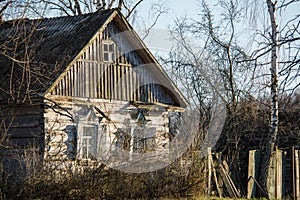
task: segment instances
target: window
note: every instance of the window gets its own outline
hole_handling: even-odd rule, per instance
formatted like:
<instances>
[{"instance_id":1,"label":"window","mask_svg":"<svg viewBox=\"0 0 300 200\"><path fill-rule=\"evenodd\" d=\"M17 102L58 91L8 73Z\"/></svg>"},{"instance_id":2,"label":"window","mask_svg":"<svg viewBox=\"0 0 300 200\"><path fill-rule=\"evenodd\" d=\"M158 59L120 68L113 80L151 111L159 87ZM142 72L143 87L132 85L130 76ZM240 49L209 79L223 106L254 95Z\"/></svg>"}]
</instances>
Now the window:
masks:
<instances>
[{"instance_id":1,"label":"window","mask_svg":"<svg viewBox=\"0 0 300 200\"><path fill-rule=\"evenodd\" d=\"M81 136L80 141L80 145L79 149L80 157L83 159L96 159L97 157L97 138L98 126L95 124L83 124L79 126L80 136Z\"/></svg>"},{"instance_id":2,"label":"window","mask_svg":"<svg viewBox=\"0 0 300 200\"><path fill-rule=\"evenodd\" d=\"M133 152L142 153L140 152L145 152L147 149L146 142L147 142L146 140L150 138L146 138L145 134L146 130L147 129L143 126L137 126L139 127L135 127L133 131L134 131L133 144Z\"/></svg>"},{"instance_id":3,"label":"window","mask_svg":"<svg viewBox=\"0 0 300 200\"><path fill-rule=\"evenodd\" d=\"M130 129L126 128L120 128L122 129L118 129L117 132L113 133L115 134L117 138L116 142L116 146L124 150L129 151L130 151L130 146L131 140Z\"/></svg>"},{"instance_id":4,"label":"window","mask_svg":"<svg viewBox=\"0 0 300 200\"><path fill-rule=\"evenodd\" d=\"M118 130L115 134L117 138L116 143L117 147L122 149L131 153L140 153L150 151L152 151L154 148L156 136L156 128L154 127L147 127L144 125L132 125L132 127L125 128L119 129Z\"/></svg>"},{"instance_id":5,"label":"window","mask_svg":"<svg viewBox=\"0 0 300 200\"><path fill-rule=\"evenodd\" d=\"M106 62L113 62L114 60L114 53L115 47L113 42L111 41L103 41L103 61Z\"/></svg>"}]
</instances>

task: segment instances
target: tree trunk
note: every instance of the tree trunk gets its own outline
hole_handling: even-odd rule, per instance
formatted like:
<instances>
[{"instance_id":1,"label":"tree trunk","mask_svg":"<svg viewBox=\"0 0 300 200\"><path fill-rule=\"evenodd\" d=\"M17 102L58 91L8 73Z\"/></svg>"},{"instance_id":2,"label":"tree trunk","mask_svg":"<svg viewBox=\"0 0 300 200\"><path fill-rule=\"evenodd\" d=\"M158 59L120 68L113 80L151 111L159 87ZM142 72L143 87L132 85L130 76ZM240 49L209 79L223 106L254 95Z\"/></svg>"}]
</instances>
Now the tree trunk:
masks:
<instances>
[{"instance_id":1,"label":"tree trunk","mask_svg":"<svg viewBox=\"0 0 300 200\"><path fill-rule=\"evenodd\" d=\"M271 0L266 1L268 7L268 11L271 24L272 31L271 36L272 41L271 62L271 69L270 67L271 75L271 113L270 128L269 132L267 136L265 145L262 150L263 150L261 166L261 175L259 181L263 189L266 191L260 195L269 198L267 183L270 164L271 155L274 148L277 137L278 129L278 38L277 23L275 13L276 10L275 5Z\"/></svg>"}]
</instances>

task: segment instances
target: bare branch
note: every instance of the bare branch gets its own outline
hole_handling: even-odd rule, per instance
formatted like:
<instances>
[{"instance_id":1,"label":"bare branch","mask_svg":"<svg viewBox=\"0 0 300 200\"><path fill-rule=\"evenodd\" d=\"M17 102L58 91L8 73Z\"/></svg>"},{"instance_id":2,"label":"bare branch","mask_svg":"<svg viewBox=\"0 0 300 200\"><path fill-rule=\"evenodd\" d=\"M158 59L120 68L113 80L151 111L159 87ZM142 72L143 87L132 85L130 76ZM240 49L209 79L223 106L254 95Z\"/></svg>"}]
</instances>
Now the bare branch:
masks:
<instances>
[{"instance_id":1,"label":"bare branch","mask_svg":"<svg viewBox=\"0 0 300 200\"><path fill-rule=\"evenodd\" d=\"M158 6L158 9L157 7L155 12L156 16L154 22L146 29L145 33L147 33L143 36L143 40L149 35L151 30L157 23L161 15L167 13L167 11L161 7L164 5L160 4L161 5L157 4L155 4L151 7L154 9L154 7Z\"/></svg>"},{"instance_id":2,"label":"bare branch","mask_svg":"<svg viewBox=\"0 0 300 200\"><path fill-rule=\"evenodd\" d=\"M77 14L79 15L83 14L82 13L79 2L77 1L79 0L74 0L75 4L74 8L75 8L76 11L77 9Z\"/></svg>"},{"instance_id":3,"label":"bare branch","mask_svg":"<svg viewBox=\"0 0 300 200\"><path fill-rule=\"evenodd\" d=\"M129 9L125 4L123 4L127 11L129 11L125 18L128 19L136 8L137 8L138 5L143 2L143 0L139 0L133 7L134 8Z\"/></svg>"}]
</instances>

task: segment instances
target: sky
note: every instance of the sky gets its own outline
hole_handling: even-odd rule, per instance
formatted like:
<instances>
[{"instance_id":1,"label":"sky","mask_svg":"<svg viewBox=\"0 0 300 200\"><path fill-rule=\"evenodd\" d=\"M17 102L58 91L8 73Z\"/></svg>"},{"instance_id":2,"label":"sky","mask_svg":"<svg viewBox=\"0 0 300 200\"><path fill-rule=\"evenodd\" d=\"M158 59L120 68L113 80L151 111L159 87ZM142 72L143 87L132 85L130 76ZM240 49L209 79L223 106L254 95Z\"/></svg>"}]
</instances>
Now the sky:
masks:
<instances>
[{"instance_id":1,"label":"sky","mask_svg":"<svg viewBox=\"0 0 300 200\"><path fill-rule=\"evenodd\" d=\"M177 18L181 18L184 16L195 19L200 19L199 13L201 12L200 4L202 0L187 0L183 1L179 0L144 0L137 9L138 19L132 24L142 38L145 34L145 27L150 27L155 19L151 13L151 7L155 4L162 4L168 12L160 16L155 26L151 30L150 34L146 37L145 42L147 46L151 49L158 50L164 50L168 51L172 46L171 42L169 40L169 27L174 26L174 22ZM257 25L249 26L249 22L243 21L238 26L236 31L241 35L238 39L239 39L241 44L245 44L245 48L249 48L248 50L250 51L253 41L249 33L258 29L263 30L265 25L265 21L269 18L258 18ZM279 25L285 24L286 20L299 13L300 1L298 3L288 7L289 9L284 12L280 13L283 17L278 21ZM220 8L217 8L218 0L206 0L210 8L213 9L216 20L220 15ZM262 5L266 4L264 0L256 0L261 1ZM260 8L262 13L265 8Z\"/></svg>"},{"instance_id":2,"label":"sky","mask_svg":"<svg viewBox=\"0 0 300 200\"><path fill-rule=\"evenodd\" d=\"M167 13L162 14L155 25L151 30L149 35L144 39L144 41L149 49L155 52L158 51L161 53L161 51L168 53L172 46L172 42L168 39L170 38L169 31L170 27L174 26L174 22L176 18L180 18L184 16L193 18L197 18L199 10L199 0L188 0L184 1L176 0L146 0L139 5L141 6L137 8L138 20L133 25L139 35L143 38L145 35L145 27L148 27L152 25L155 19L155 15L149 11L154 4L161 4L163 1L163 6Z\"/></svg>"},{"instance_id":3,"label":"sky","mask_svg":"<svg viewBox=\"0 0 300 200\"><path fill-rule=\"evenodd\" d=\"M186 15L189 17L193 17L194 19L197 15L199 10L199 1L195 0L188 0L184 1L176 0L171 1L173 0L154 1L146 0L141 6L139 9L140 14L141 13L147 13L149 12L149 8L151 8L151 4L163 2L164 7L168 9L168 13L165 14L161 16L161 17L158 21L156 28L167 28L169 24L173 24L176 17L181 17ZM145 14L144 17L146 21L147 19L151 21L151 16Z\"/></svg>"},{"instance_id":4,"label":"sky","mask_svg":"<svg viewBox=\"0 0 300 200\"><path fill-rule=\"evenodd\" d=\"M153 3L161 2L165 2L164 6L165 5L168 9L168 13L161 15L156 25L152 28L150 33L144 41L146 45L155 55L163 52L167 54L172 47L172 42L170 41L169 28L170 26L174 26L174 21L176 18L180 18L184 16L195 19L200 19L199 13L201 12L200 4L201 0L187 0L183 1L177 0L163 0L157 1L145 0L138 9L138 14L143 16L139 19L146 24L134 24L134 29L135 27L137 31L143 38L143 25L149 27L153 22L153 16L149 15L149 10ZM256 22L250 25L248 19L246 19L240 23L237 27L238 35L239 35L238 39L240 43L244 47L246 51L250 52L257 48L253 38L251 38L251 31L253 31L253 35L254 37L254 32L258 30L263 31L269 24L269 15L261 16ZM281 12L277 12L278 17L279 31L284 24L295 15L300 14L300 1L285 9L284 8ZM220 12L217 7L218 0L207 0L211 9L215 10L215 18L217 19ZM262 12L266 12L266 5L264 0L255 0L258 2L263 3L262 4L261 8L257 8L259 16ZM268 35L268 32L264 33Z\"/></svg>"}]
</instances>

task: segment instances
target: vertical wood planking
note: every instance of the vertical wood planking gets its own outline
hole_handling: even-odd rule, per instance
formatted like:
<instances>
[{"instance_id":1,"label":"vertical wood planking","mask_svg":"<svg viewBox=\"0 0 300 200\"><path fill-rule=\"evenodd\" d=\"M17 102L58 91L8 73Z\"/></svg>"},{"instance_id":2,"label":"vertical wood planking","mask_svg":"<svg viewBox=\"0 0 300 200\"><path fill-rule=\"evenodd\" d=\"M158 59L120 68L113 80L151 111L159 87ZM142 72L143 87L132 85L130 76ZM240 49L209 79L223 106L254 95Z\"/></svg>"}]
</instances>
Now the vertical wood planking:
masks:
<instances>
[{"instance_id":1,"label":"vertical wood planking","mask_svg":"<svg viewBox=\"0 0 300 200\"><path fill-rule=\"evenodd\" d=\"M107 81L106 78L107 71L106 64L102 64L102 71L103 69L102 78L102 83L103 91L102 89L103 93L103 98L105 99L107 97L106 90L106 86L105 82Z\"/></svg>"},{"instance_id":2,"label":"vertical wood planking","mask_svg":"<svg viewBox=\"0 0 300 200\"><path fill-rule=\"evenodd\" d=\"M76 63L76 67L75 71L76 73L74 75L75 82L76 86L75 85L76 89L76 95L75 96L79 97L80 96L79 92L80 88L80 85L78 77L79 69L79 65L77 61Z\"/></svg>"},{"instance_id":3,"label":"vertical wood planking","mask_svg":"<svg viewBox=\"0 0 300 200\"><path fill-rule=\"evenodd\" d=\"M104 82L103 84L104 78L104 64L102 63L100 63L100 75L101 73L100 82L100 89L101 93L100 91L101 95L101 98L104 98Z\"/></svg>"},{"instance_id":4,"label":"vertical wood planking","mask_svg":"<svg viewBox=\"0 0 300 200\"><path fill-rule=\"evenodd\" d=\"M80 97L84 97L85 93L84 95L84 80L85 82L84 78L83 74L84 74L83 62L80 62L80 72L78 76L79 81L80 85Z\"/></svg>"},{"instance_id":5,"label":"vertical wood planking","mask_svg":"<svg viewBox=\"0 0 300 200\"><path fill-rule=\"evenodd\" d=\"M50 94L84 97L123 100L129 101L131 100L140 101L144 100L150 102L172 102L172 100L166 93L165 89L159 85L155 83L155 75L149 73L148 68L142 66L146 62L138 55L137 51L128 51L133 49L130 43L119 38L114 39L118 46L115 46L114 51L114 63L109 65L103 62L103 50L102 41L110 39L110 35L118 34L121 31L111 22L105 30L101 33L97 35L93 43L85 49L86 50L62 80L58 84ZM139 70L135 70L132 65Z\"/></svg>"},{"instance_id":6,"label":"vertical wood planking","mask_svg":"<svg viewBox=\"0 0 300 200\"><path fill-rule=\"evenodd\" d=\"M132 68L131 67L132 75L132 100L134 101L138 100L136 98L137 81L135 80L137 80L136 75L136 73L134 69Z\"/></svg>"},{"instance_id":7,"label":"vertical wood planking","mask_svg":"<svg viewBox=\"0 0 300 200\"><path fill-rule=\"evenodd\" d=\"M101 63L101 94L102 96L100 97L105 98L105 79L104 81L105 77L105 68L104 70L105 67L103 63Z\"/></svg>"},{"instance_id":8,"label":"vertical wood planking","mask_svg":"<svg viewBox=\"0 0 300 200\"><path fill-rule=\"evenodd\" d=\"M67 83L68 85L67 80L68 75L66 74L68 74L67 72L63 78L63 94L64 96L68 96L68 92L67 89L68 91L67 87Z\"/></svg>"},{"instance_id":9,"label":"vertical wood planking","mask_svg":"<svg viewBox=\"0 0 300 200\"><path fill-rule=\"evenodd\" d=\"M72 76L73 72L72 74L74 68L71 68L70 72L69 70L69 87L68 85L69 89L69 96L74 96L72 88L73 88L73 80Z\"/></svg>"},{"instance_id":10,"label":"vertical wood planking","mask_svg":"<svg viewBox=\"0 0 300 200\"><path fill-rule=\"evenodd\" d=\"M93 75L92 89L92 93L94 98L97 98L97 90L96 92L97 87L96 89L97 83L97 63L94 63L93 61L92 66L93 70L92 77Z\"/></svg>"},{"instance_id":11,"label":"vertical wood planking","mask_svg":"<svg viewBox=\"0 0 300 200\"><path fill-rule=\"evenodd\" d=\"M62 92L63 87L62 89L62 80L60 80L59 87L59 91L58 95L62 95L61 90Z\"/></svg>"},{"instance_id":12,"label":"vertical wood planking","mask_svg":"<svg viewBox=\"0 0 300 200\"><path fill-rule=\"evenodd\" d=\"M71 87L72 93L71 91L71 96L75 96L75 80L74 76L75 72L75 68L74 65L71 69L70 77L71 81Z\"/></svg>"},{"instance_id":13,"label":"vertical wood planking","mask_svg":"<svg viewBox=\"0 0 300 200\"><path fill-rule=\"evenodd\" d=\"M137 70L136 79L137 83L136 81L137 85L137 93L136 100L140 100L141 98L141 90L140 85L141 87L140 82L141 82L140 79L140 74Z\"/></svg>"},{"instance_id":14,"label":"vertical wood planking","mask_svg":"<svg viewBox=\"0 0 300 200\"><path fill-rule=\"evenodd\" d=\"M256 195L257 189L257 185L255 181L253 179L258 180L259 173L259 167L260 163L261 153L259 150L251 150L249 151L248 170L248 177L247 194L247 198L254 198L257 194Z\"/></svg>"},{"instance_id":15,"label":"vertical wood planking","mask_svg":"<svg viewBox=\"0 0 300 200\"><path fill-rule=\"evenodd\" d=\"M300 160L299 155L300 151L299 150L295 150L294 152L295 160L295 199L299 200L300 198Z\"/></svg>"},{"instance_id":16,"label":"vertical wood planking","mask_svg":"<svg viewBox=\"0 0 300 200\"><path fill-rule=\"evenodd\" d=\"M272 152L272 156L270 161L271 165L269 169L268 181L268 185L269 197L272 199L282 199L283 195L284 184L283 177L283 170L285 169L284 162L284 153L282 150L276 149L276 151Z\"/></svg>"},{"instance_id":17,"label":"vertical wood planking","mask_svg":"<svg viewBox=\"0 0 300 200\"><path fill-rule=\"evenodd\" d=\"M87 86L86 91L86 96L84 97L91 97L90 90L91 90L90 85L91 87L91 73L90 66L90 62L85 62L85 66L87 74L84 75L86 79L85 84Z\"/></svg>"},{"instance_id":18,"label":"vertical wood planking","mask_svg":"<svg viewBox=\"0 0 300 200\"><path fill-rule=\"evenodd\" d=\"M113 80L114 82L113 77L113 64L109 64L108 67L109 65L109 76L110 78L108 83L106 84L108 84L109 94L109 99L112 99L112 95L113 89L112 90L113 86L112 88L113 84Z\"/></svg>"},{"instance_id":19,"label":"vertical wood planking","mask_svg":"<svg viewBox=\"0 0 300 200\"><path fill-rule=\"evenodd\" d=\"M71 93L70 88L71 90L70 81L71 83L70 75L70 71L67 72L66 80L67 84L66 83L66 88L67 96L71 96Z\"/></svg>"},{"instance_id":20,"label":"vertical wood planking","mask_svg":"<svg viewBox=\"0 0 300 200\"><path fill-rule=\"evenodd\" d=\"M124 66L123 69L124 71L123 72L124 86L123 85L124 91L124 100L128 100L129 99L128 88L128 77L127 79L128 73L127 75L128 71L127 69L129 68L126 66Z\"/></svg>"},{"instance_id":21,"label":"vertical wood planking","mask_svg":"<svg viewBox=\"0 0 300 200\"><path fill-rule=\"evenodd\" d=\"M90 88L90 63L89 64L88 60L90 53L89 48L90 50L90 45L86 52L86 57L84 63L85 70L85 74L83 75L85 78L85 87L86 85L85 93L85 97L90 97L90 92L89 94Z\"/></svg>"},{"instance_id":22,"label":"vertical wood planking","mask_svg":"<svg viewBox=\"0 0 300 200\"><path fill-rule=\"evenodd\" d=\"M79 63L79 67L78 82L80 87L79 90L79 96L82 97L84 96L84 92L83 94L84 89L84 85L83 83L84 79L82 75L84 74L83 67L83 63L81 60Z\"/></svg>"},{"instance_id":23,"label":"vertical wood planking","mask_svg":"<svg viewBox=\"0 0 300 200\"><path fill-rule=\"evenodd\" d=\"M105 83L104 81L105 87L105 95L106 93L105 98L108 99L109 97L109 81L110 83L109 76L109 67L106 63L105 67L106 65L105 74Z\"/></svg>"},{"instance_id":24,"label":"vertical wood planking","mask_svg":"<svg viewBox=\"0 0 300 200\"><path fill-rule=\"evenodd\" d=\"M88 73L87 76L86 83L88 87L87 92L87 96L85 97L92 97L92 92L91 94L92 88L91 89L92 84L92 80L93 82L92 77L92 68L91 70L92 65L91 67L92 63L88 61L87 60L86 65ZM91 53L87 54L90 55L90 54Z\"/></svg>"},{"instance_id":25,"label":"vertical wood planking","mask_svg":"<svg viewBox=\"0 0 300 200\"><path fill-rule=\"evenodd\" d=\"M96 86L96 98L101 98L101 92L100 88L101 88L100 82L101 78L100 72L101 66L98 62L97 64L96 71L96 81L97 79Z\"/></svg>"},{"instance_id":26,"label":"vertical wood planking","mask_svg":"<svg viewBox=\"0 0 300 200\"><path fill-rule=\"evenodd\" d=\"M132 80L133 76L132 71L132 67L130 67L132 66L128 67L129 72L128 70L129 87L129 92L128 90L129 94L129 101L130 101L134 100L132 99L133 91L132 92L133 85Z\"/></svg>"},{"instance_id":27,"label":"vertical wood planking","mask_svg":"<svg viewBox=\"0 0 300 200\"><path fill-rule=\"evenodd\" d=\"M211 153L211 149L209 146L207 149L207 154L208 158L207 156L208 164L208 196L212 195L211 194L211 186L212 184L211 185L212 175L212 166L211 168L212 164L211 162L212 158L210 157L212 157Z\"/></svg>"},{"instance_id":28,"label":"vertical wood planking","mask_svg":"<svg viewBox=\"0 0 300 200\"><path fill-rule=\"evenodd\" d=\"M284 182L283 181L282 173L283 169L283 152L280 150L276 150L276 182L275 186L276 192L276 199L282 199L282 194L283 190L282 190Z\"/></svg>"},{"instance_id":29,"label":"vertical wood planking","mask_svg":"<svg viewBox=\"0 0 300 200\"><path fill-rule=\"evenodd\" d=\"M120 66L118 66L115 64L113 64L113 74L114 78L113 89L113 97L111 98L116 99L118 99L118 77L117 73L118 69Z\"/></svg>"},{"instance_id":30,"label":"vertical wood planking","mask_svg":"<svg viewBox=\"0 0 300 200\"><path fill-rule=\"evenodd\" d=\"M94 74L94 63L92 62L88 63L91 65L89 65L90 67L90 77L91 79L89 81L90 88L89 93L90 93L89 97L95 98L94 85L95 81L94 76L95 72Z\"/></svg>"}]
</instances>

